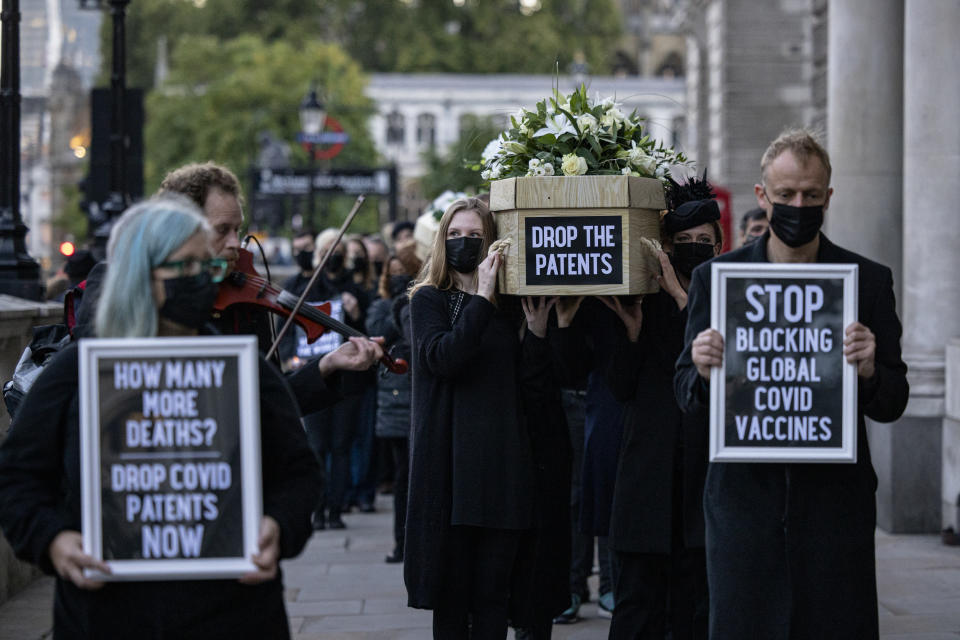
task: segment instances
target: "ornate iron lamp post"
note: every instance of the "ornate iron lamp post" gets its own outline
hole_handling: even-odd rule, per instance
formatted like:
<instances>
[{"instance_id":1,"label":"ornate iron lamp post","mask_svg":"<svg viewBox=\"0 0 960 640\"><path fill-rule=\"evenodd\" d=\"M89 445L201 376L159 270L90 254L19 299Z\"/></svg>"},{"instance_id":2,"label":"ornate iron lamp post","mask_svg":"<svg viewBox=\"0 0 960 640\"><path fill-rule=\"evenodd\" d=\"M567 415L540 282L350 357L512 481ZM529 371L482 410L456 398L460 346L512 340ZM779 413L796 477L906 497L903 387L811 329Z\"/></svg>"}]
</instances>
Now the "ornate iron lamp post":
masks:
<instances>
[{"instance_id":1,"label":"ornate iron lamp post","mask_svg":"<svg viewBox=\"0 0 960 640\"><path fill-rule=\"evenodd\" d=\"M27 252L25 238L28 228L24 225L20 212L20 173L21 131L19 30L20 14L18 0L2 0L2 60L0 64L0 292L28 299L40 300L43 292L39 266Z\"/></svg>"}]
</instances>

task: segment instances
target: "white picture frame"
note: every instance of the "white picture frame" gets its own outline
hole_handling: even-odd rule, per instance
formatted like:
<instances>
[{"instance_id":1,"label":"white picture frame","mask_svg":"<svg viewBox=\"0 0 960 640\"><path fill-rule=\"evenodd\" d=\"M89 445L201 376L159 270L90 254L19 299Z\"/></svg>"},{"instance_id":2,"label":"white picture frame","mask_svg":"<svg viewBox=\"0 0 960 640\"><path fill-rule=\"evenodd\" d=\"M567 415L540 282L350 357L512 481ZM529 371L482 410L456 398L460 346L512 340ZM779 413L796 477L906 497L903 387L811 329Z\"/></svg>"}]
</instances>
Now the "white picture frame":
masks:
<instances>
[{"instance_id":1,"label":"white picture frame","mask_svg":"<svg viewBox=\"0 0 960 640\"><path fill-rule=\"evenodd\" d=\"M259 361L256 338L252 336L204 336L191 337L83 339L79 344L82 536L84 552L99 560L105 560L113 573L107 574L92 570L84 570L87 577L109 581L236 578L257 569L250 557L260 551L257 542L262 511L260 432ZM239 445L241 525L241 553L230 557L214 557L127 559L105 558L103 543L104 526L101 489L102 463L100 363L107 358L135 361L236 358L236 379L238 418L236 425L219 424L217 429L234 428ZM203 458L212 459L212 452L157 452L132 455L137 459L155 457L160 460Z\"/></svg>"},{"instance_id":2,"label":"white picture frame","mask_svg":"<svg viewBox=\"0 0 960 640\"><path fill-rule=\"evenodd\" d=\"M714 462L798 463L855 463L857 459L857 365L847 363L842 353L845 328L858 319L858 266L854 264L741 263L716 262L711 265L711 327L719 332L725 339L723 366L712 368L710 383L709 461ZM728 386L732 372L726 370L731 350L741 346L731 344L730 336L729 286L737 280L785 281L784 286L793 280L820 280L842 283L842 309L840 322L833 324L831 359L839 353L842 383L840 387L841 446L744 445L727 441L728 425ZM829 390L819 389L817 393L828 394Z\"/></svg>"}]
</instances>

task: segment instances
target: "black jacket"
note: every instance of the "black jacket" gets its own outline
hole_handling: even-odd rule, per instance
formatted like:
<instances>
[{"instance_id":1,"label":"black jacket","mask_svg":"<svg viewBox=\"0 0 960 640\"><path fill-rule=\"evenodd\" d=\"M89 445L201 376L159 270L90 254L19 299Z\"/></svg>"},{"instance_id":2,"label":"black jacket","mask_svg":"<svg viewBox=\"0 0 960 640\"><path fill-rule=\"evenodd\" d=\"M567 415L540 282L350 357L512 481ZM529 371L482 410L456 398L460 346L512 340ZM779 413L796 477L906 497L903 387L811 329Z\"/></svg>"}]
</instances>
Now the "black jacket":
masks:
<instances>
[{"instance_id":1,"label":"black jacket","mask_svg":"<svg viewBox=\"0 0 960 640\"><path fill-rule=\"evenodd\" d=\"M450 525L465 525L526 531L534 526L534 466L529 430L522 412L521 392L523 362L550 358L547 344L527 332L521 345L517 315L497 308L483 297L466 295L460 314L452 327L447 293L429 286L419 289L411 300L413 388L410 479L404 573L410 607L434 608L443 585L444 545Z\"/></svg>"},{"instance_id":2,"label":"black jacket","mask_svg":"<svg viewBox=\"0 0 960 640\"><path fill-rule=\"evenodd\" d=\"M890 269L831 243L821 233L817 263L853 263L859 265L859 321L876 334L875 377L858 383L857 463L853 464L819 464L715 463L709 465L704 498L708 571L711 603L710 638L872 638L879 636L874 550L876 477L871 462L864 417L881 422L895 421L905 409L909 392L900 346L901 325L896 313ZM682 409L694 410L709 403L708 383L699 376L690 356L691 341L710 324L711 284L709 263L694 270L689 295L686 346L677 363L675 390ZM767 235L756 242L715 259L719 262L767 262Z\"/></svg>"},{"instance_id":3,"label":"black jacket","mask_svg":"<svg viewBox=\"0 0 960 640\"><path fill-rule=\"evenodd\" d=\"M688 310L679 310L673 298L663 290L642 300L642 328L637 342L628 342L624 329L620 329L620 341L605 370L607 382L616 398L625 403L623 436L617 466L609 540L610 547L618 551L634 553L671 553L674 521L678 523L686 548L704 547L702 497L707 465L707 413L704 407L684 415L675 401L673 391L674 364L682 349Z\"/></svg>"},{"instance_id":4,"label":"black jacket","mask_svg":"<svg viewBox=\"0 0 960 640\"><path fill-rule=\"evenodd\" d=\"M81 530L80 440L78 410L78 349L74 343L45 368L27 396L7 439L0 448L0 524L17 555L50 573L54 572L47 550L53 539L63 530ZM283 601L282 580L279 574L274 580L257 586L245 586L231 580L170 581L109 583L99 591L85 591L58 577L54 605L54 632L56 638L283 638L289 636ZM307 444L289 389L275 369L261 359L259 368L263 510L280 524L281 557L288 558L298 555L311 535L310 515L318 498L319 468Z\"/></svg>"},{"instance_id":5,"label":"black jacket","mask_svg":"<svg viewBox=\"0 0 960 640\"><path fill-rule=\"evenodd\" d=\"M407 438L410 432L411 374L395 374L383 368L377 379L377 412L375 432L379 438ZM403 328L404 322L409 330L409 301L405 292L393 299L376 299L368 309L366 327L369 336L382 336L385 340L385 345L392 357L410 361L410 344Z\"/></svg>"}]
</instances>

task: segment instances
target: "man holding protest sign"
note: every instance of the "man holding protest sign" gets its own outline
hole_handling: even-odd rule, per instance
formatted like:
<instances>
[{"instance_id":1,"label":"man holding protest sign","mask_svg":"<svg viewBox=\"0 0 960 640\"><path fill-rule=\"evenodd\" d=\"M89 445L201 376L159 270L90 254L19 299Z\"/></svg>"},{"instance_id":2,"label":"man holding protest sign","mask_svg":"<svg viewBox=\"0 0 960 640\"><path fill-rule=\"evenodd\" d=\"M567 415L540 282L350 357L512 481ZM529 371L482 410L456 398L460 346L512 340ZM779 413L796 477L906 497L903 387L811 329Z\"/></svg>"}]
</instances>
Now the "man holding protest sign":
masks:
<instances>
[{"instance_id":1,"label":"man holding protest sign","mask_svg":"<svg viewBox=\"0 0 960 640\"><path fill-rule=\"evenodd\" d=\"M761 161L761 184L754 186L758 202L770 221L770 229L761 239L713 261L724 263L814 263L855 264L858 268L859 319L845 327L842 356L857 369L857 455L855 464L710 463L704 493L711 638L877 638L878 630L874 545L876 480L867 443L864 416L883 423L898 419L907 404L908 386L900 349L901 326L896 313L890 269L835 245L819 232L831 196L829 155L807 131L787 131L770 144ZM710 379L724 364L724 339L710 324L711 274L709 267L695 269L689 293L689 317L685 338L686 346L678 361L674 386L679 404L688 412L708 404Z\"/></svg>"}]
</instances>

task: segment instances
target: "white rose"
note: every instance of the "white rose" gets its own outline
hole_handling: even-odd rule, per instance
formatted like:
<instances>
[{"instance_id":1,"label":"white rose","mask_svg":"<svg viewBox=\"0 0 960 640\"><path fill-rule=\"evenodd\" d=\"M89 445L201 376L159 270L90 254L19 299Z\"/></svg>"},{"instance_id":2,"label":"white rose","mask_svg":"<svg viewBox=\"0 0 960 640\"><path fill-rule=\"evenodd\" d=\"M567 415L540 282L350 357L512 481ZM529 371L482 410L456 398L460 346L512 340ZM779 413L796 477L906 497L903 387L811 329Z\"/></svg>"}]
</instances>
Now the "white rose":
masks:
<instances>
[{"instance_id":1,"label":"white rose","mask_svg":"<svg viewBox=\"0 0 960 640\"><path fill-rule=\"evenodd\" d=\"M563 174L569 176L584 175L587 171L587 164L584 158L581 157L574 154L568 154L563 156L562 161L562 167Z\"/></svg>"},{"instance_id":2,"label":"white rose","mask_svg":"<svg viewBox=\"0 0 960 640\"><path fill-rule=\"evenodd\" d=\"M481 178L484 180L490 180L491 178L491 173L489 169L484 169L486 170L481 171Z\"/></svg>"},{"instance_id":3,"label":"white rose","mask_svg":"<svg viewBox=\"0 0 960 640\"><path fill-rule=\"evenodd\" d=\"M532 158L529 162L528 164L528 168L532 170L540 166L541 165L541 161L537 158Z\"/></svg>"},{"instance_id":4,"label":"white rose","mask_svg":"<svg viewBox=\"0 0 960 640\"><path fill-rule=\"evenodd\" d=\"M619 128L621 123L624 121L625 117L616 107L610 109L601 117L600 124L604 127L614 131Z\"/></svg>"},{"instance_id":5,"label":"white rose","mask_svg":"<svg viewBox=\"0 0 960 640\"><path fill-rule=\"evenodd\" d=\"M555 171L552 163L544 163L542 167L545 176L551 176L555 175Z\"/></svg>"},{"instance_id":6,"label":"white rose","mask_svg":"<svg viewBox=\"0 0 960 640\"><path fill-rule=\"evenodd\" d=\"M534 171L534 175L538 176L542 176L546 174L542 166L538 166L532 171Z\"/></svg>"},{"instance_id":7,"label":"white rose","mask_svg":"<svg viewBox=\"0 0 960 640\"><path fill-rule=\"evenodd\" d=\"M582 134L595 134L598 130L599 124L596 118L591 114L583 114L577 117L577 124Z\"/></svg>"},{"instance_id":8,"label":"white rose","mask_svg":"<svg viewBox=\"0 0 960 640\"><path fill-rule=\"evenodd\" d=\"M656 170L657 167L655 158L654 158L641 152L635 154L633 149L630 153L630 163L644 174L652 176Z\"/></svg>"},{"instance_id":9,"label":"white rose","mask_svg":"<svg viewBox=\"0 0 960 640\"><path fill-rule=\"evenodd\" d=\"M641 177L640 174L633 170L632 171L629 167L626 167L622 168L621 173L623 175L634 177Z\"/></svg>"}]
</instances>

